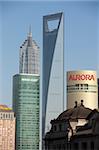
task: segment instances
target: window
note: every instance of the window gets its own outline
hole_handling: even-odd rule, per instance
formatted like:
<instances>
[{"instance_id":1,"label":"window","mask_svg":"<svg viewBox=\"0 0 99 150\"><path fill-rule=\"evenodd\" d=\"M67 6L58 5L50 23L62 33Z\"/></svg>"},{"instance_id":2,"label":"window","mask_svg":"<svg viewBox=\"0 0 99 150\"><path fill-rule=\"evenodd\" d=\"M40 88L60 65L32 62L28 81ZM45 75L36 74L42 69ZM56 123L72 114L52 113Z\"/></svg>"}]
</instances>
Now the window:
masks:
<instances>
[{"instance_id":1,"label":"window","mask_svg":"<svg viewBox=\"0 0 99 150\"><path fill-rule=\"evenodd\" d=\"M83 89L83 84L81 84L81 89Z\"/></svg>"},{"instance_id":2,"label":"window","mask_svg":"<svg viewBox=\"0 0 99 150\"><path fill-rule=\"evenodd\" d=\"M53 125L55 126L53 127L55 132L57 129L56 125Z\"/></svg>"},{"instance_id":3,"label":"window","mask_svg":"<svg viewBox=\"0 0 99 150\"><path fill-rule=\"evenodd\" d=\"M74 150L78 150L79 146L78 147L78 143L74 143Z\"/></svg>"},{"instance_id":4,"label":"window","mask_svg":"<svg viewBox=\"0 0 99 150\"><path fill-rule=\"evenodd\" d=\"M86 142L82 142L82 150L87 150L87 143Z\"/></svg>"},{"instance_id":5,"label":"window","mask_svg":"<svg viewBox=\"0 0 99 150\"><path fill-rule=\"evenodd\" d=\"M5 118L5 114L3 114L3 118Z\"/></svg>"},{"instance_id":6,"label":"window","mask_svg":"<svg viewBox=\"0 0 99 150\"><path fill-rule=\"evenodd\" d=\"M94 142L91 142L91 146L90 144L91 148L89 149L94 150Z\"/></svg>"},{"instance_id":7,"label":"window","mask_svg":"<svg viewBox=\"0 0 99 150\"><path fill-rule=\"evenodd\" d=\"M59 125L59 131L63 130L62 129L62 125L60 123Z\"/></svg>"},{"instance_id":8,"label":"window","mask_svg":"<svg viewBox=\"0 0 99 150\"><path fill-rule=\"evenodd\" d=\"M76 89L79 90L79 84L76 84Z\"/></svg>"}]
</instances>

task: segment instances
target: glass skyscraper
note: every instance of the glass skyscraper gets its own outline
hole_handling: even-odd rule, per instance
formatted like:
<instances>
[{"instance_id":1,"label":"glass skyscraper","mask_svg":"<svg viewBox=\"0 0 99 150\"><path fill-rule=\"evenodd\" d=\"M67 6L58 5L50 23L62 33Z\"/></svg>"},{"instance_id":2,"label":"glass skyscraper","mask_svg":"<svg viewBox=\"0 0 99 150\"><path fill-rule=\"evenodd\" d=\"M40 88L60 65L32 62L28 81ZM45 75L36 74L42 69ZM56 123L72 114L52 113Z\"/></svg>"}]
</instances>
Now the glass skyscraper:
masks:
<instances>
[{"instance_id":1,"label":"glass skyscraper","mask_svg":"<svg viewBox=\"0 0 99 150\"><path fill-rule=\"evenodd\" d=\"M55 118L63 111L64 99L64 61L63 57L64 53L63 48L63 13L58 13L56 14L48 15L43 17L43 55L42 74L42 108L42 127L43 133L42 133L44 136L44 133L50 130L50 121Z\"/></svg>"},{"instance_id":2,"label":"glass skyscraper","mask_svg":"<svg viewBox=\"0 0 99 150\"><path fill-rule=\"evenodd\" d=\"M16 117L16 150L38 150L39 148L39 75L19 74L18 74L13 77L13 107Z\"/></svg>"},{"instance_id":3,"label":"glass skyscraper","mask_svg":"<svg viewBox=\"0 0 99 150\"><path fill-rule=\"evenodd\" d=\"M34 40L32 40L32 34L30 29L27 39L20 48L20 55L19 70L19 74L14 75L13 78L13 109L15 113L16 119L16 150L39 150L39 129L40 119L39 115L40 107L40 99L39 94L40 96L40 91L39 86L40 86L39 67L39 48Z\"/></svg>"}]
</instances>

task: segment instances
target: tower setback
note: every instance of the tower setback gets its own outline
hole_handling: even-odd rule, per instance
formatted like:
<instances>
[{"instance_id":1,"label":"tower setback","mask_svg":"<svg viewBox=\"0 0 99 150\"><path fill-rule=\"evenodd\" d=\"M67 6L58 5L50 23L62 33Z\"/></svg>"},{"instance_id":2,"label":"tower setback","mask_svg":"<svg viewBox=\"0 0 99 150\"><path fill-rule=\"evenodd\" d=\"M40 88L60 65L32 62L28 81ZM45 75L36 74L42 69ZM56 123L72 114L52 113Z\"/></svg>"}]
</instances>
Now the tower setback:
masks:
<instances>
[{"instance_id":1,"label":"tower setback","mask_svg":"<svg viewBox=\"0 0 99 150\"><path fill-rule=\"evenodd\" d=\"M21 47L20 45L20 49L19 62L19 73L35 74L39 74L39 48L35 41L33 40L32 39L32 35L31 30L30 30L27 38L22 45Z\"/></svg>"}]
</instances>

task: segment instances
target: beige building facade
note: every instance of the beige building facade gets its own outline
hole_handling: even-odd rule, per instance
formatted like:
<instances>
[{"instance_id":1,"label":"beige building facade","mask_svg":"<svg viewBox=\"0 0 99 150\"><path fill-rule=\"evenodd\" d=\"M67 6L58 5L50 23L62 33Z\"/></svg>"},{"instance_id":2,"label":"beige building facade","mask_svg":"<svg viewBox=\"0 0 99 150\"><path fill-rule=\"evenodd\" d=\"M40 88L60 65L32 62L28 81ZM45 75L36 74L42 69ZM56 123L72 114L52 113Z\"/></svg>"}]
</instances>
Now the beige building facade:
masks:
<instances>
[{"instance_id":1,"label":"beige building facade","mask_svg":"<svg viewBox=\"0 0 99 150\"><path fill-rule=\"evenodd\" d=\"M0 150L15 150L15 119L13 111L5 105L0 105Z\"/></svg>"},{"instance_id":2,"label":"beige building facade","mask_svg":"<svg viewBox=\"0 0 99 150\"><path fill-rule=\"evenodd\" d=\"M93 109L98 108L98 89L97 76L96 71L88 70L82 70L80 71L71 71L67 72L67 107L68 109L73 107L75 101L77 101L77 103L80 103L81 100L83 100L83 102L86 108L87 107Z\"/></svg>"}]
</instances>

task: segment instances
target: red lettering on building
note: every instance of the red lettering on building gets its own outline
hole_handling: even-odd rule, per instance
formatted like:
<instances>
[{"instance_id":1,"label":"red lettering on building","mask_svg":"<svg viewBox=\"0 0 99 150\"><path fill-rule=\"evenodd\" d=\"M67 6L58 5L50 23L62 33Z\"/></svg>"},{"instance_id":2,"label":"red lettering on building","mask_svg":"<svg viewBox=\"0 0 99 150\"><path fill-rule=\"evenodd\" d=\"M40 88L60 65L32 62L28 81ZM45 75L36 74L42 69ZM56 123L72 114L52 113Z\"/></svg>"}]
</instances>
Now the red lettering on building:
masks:
<instances>
[{"instance_id":1,"label":"red lettering on building","mask_svg":"<svg viewBox=\"0 0 99 150\"><path fill-rule=\"evenodd\" d=\"M70 80L93 80L94 82L95 78L94 75L86 74L80 74L82 75L76 74L77 75L70 74L69 79Z\"/></svg>"}]
</instances>

